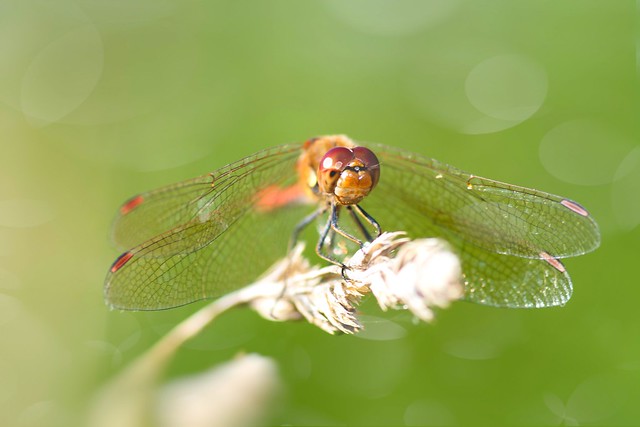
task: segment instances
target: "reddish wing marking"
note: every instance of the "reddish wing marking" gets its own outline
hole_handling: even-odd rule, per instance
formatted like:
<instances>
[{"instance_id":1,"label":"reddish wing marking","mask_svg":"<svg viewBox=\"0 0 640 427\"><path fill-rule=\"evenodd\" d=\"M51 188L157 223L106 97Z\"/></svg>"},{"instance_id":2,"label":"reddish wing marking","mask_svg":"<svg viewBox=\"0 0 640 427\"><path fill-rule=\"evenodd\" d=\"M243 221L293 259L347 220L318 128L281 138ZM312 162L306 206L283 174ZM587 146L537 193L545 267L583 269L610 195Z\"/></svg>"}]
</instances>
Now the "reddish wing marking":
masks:
<instances>
[{"instance_id":1,"label":"reddish wing marking","mask_svg":"<svg viewBox=\"0 0 640 427\"><path fill-rule=\"evenodd\" d=\"M564 265L559 260L548 253L543 251L544 252L540 252L540 254L541 258L545 260L547 262L557 270L563 273L567 271Z\"/></svg>"},{"instance_id":2,"label":"reddish wing marking","mask_svg":"<svg viewBox=\"0 0 640 427\"><path fill-rule=\"evenodd\" d=\"M129 251L122 254L118 257L112 265L110 270L112 274L113 273L114 273L124 266L129 260L133 257L134 253Z\"/></svg>"},{"instance_id":3,"label":"reddish wing marking","mask_svg":"<svg viewBox=\"0 0 640 427\"><path fill-rule=\"evenodd\" d=\"M128 214L130 212L144 201L144 199L142 195L138 195L130 199L121 206L120 211L121 214L124 215Z\"/></svg>"},{"instance_id":4,"label":"reddish wing marking","mask_svg":"<svg viewBox=\"0 0 640 427\"><path fill-rule=\"evenodd\" d=\"M575 202L568 199L563 199L560 203L572 211L576 213L585 217L588 217L589 215L588 211L583 207L579 204Z\"/></svg>"},{"instance_id":5,"label":"reddish wing marking","mask_svg":"<svg viewBox=\"0 0 640 427\"><path fill-rule=\"evenodd\" d=\"M265 188L258 193L255 205L258 211L264 212L268 212L287 205L295 203L303 203L307 201L307 197L302 186L295 184L284 188L273 185Z\"/></svg>"}]
</instances>

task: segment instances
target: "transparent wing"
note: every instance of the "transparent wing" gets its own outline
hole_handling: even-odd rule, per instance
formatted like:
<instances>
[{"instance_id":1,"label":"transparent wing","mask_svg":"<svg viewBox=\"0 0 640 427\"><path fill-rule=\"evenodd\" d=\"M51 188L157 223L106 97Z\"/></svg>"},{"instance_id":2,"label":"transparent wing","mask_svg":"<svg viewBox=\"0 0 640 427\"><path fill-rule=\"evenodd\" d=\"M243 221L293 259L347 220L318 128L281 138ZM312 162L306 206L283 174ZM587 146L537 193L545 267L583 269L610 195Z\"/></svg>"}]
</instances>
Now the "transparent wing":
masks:
<instances>
[{"instance_id":1,"label":"transparent wing","mask_svg":"<svg viewBox=\"0 0 640 427\"><path fill-rule=\"evenodd\" d=\"M164 187L136 195L122 204L113 222L111 236L115 244L123 249L128 249L174 228L191 221L205 222L208 216L217 211L223 216L233 210L223 206L228 200L237 204L245 202L255 195L264 184L257 182L267 174L267 180L276 180L275 174L282 173L279 179L290 176L291 172L284 170L297 160L301 149L300 144L292 144L267 149L225 166L211 173Z\"/></svg>"},{"instance_id":2,"label":"transparent wing","mask_svg":"<svg viewBox=\"0 0 640 427\"><path fill-rule=\"evenodd\" d=\"M381 163L381 177L378 185L362 205L380 224L384 230L403 230L413 237L442 237L452 245L461 257L467 299L481 304L509 307L540 307L562 305L570 298L572 289L570 278L558 257L579 255L594 249L599 245L599 233L596 223L582 207L564 198L471 175L437 161L381 145L367 145L376 151Z\"/></svg>"},{"instance_id":3,"label":"transparent wing","mask_svg":"<svg viewBox=\"0 0 640 427\"><path fill-rule=\"evenodd\" d=\"M284 254L293 228L313 207L297 203L289 190L297 188L295 164L301 149L299 145L290 145L264 151L199 178L136 196L124 204L114 224L114 240L128 247L144 242L123 254L113 265L105 283L105 296L109 304L117 308L147 310L168 308L223 294L253 280ZM461 255L468 299L483 304L513 307L549 306L563 304L571 295L571 281L557 257L578 255L594 249L600 243L596 223L583 208L567 199L470 175L436 161L380 145L371 145L381 159L382 175L379 185L362 205L380 222L384 230L406 230L412 237L440 236L449 241Z\"/></svg>"},{"instance_id":4,"label":"transparent wing","mask_svg":"<svg viewBox=\"0 0 640 427\"><path fill-rule=\"evenodd\" d=\"M111 306L122 309L149 310L165 309L224 294L255 279L286 253L288 240L295 226L313 207L289 196L281 205L274 197L274 189L289 189L298 187L295 165L301 149L300 145L291 145L264 151L220 169L208 175L134 197L124 204L114 224L114 236L117 241L125 244L147 240L120 256L113 265L106 279L104 291L106 300Z\"/></svg>"},{"instance_id":5,"label":"transparent wing","mask_svg":"<svg viewBox=\"0 0 640 427\"><path fill-rule=\"evenodd\" d=\"M544 260L517 257L492 253L473 245L466 245L462 242L451 239L450 243L459 248L465 285L465 299L476 303L493 306L515 308L538 308L564 305L570 299L572 292L572 282L564 267L559 269Z\"/></svg>"},{"instance_id":6,"label":"transparent wing","mask_svg":"<svg viewBox=\"0 0 640 427\"><path fill-rule=\"evenodd\" d=\"M600 236L597 224L584 208L568 199L539 191L475 176L434 160L381 145L369 145L374 149L381 161L380 191L376 188L372 193L372 199L377 193L392 194L402 202L402 208L397 210L395 222L401 221L402 211L407 204L416 207L423 217L418 230L422 235L444 229L475 245L492 252L528 258L541 258L541 253L545 252L557 258L576 256L592 251L599 246Z\"/></svg>"}]
</instances>

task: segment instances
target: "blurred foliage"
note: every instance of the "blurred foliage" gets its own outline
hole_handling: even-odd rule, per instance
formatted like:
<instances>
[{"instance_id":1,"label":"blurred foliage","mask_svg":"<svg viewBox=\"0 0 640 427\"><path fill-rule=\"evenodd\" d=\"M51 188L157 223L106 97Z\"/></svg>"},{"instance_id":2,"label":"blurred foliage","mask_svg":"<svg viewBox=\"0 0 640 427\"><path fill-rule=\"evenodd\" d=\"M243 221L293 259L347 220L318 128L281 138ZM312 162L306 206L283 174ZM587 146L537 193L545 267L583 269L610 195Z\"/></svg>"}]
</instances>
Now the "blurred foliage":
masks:
<instances>
[{"instance_id":1,"label":"blurred foliage","mask_svg":"<svg viewBox=\"0 0 640 427\"><path fill-rule=\"evenodd\" d=\"M102 280L116 253L107 240L111 218L120 203L132 194L204 173L265 147L331 133L408 148L482 175L568 196L586 205L602 226L603 244L597 252L565 262L574 279L575 295L565 308L539 310L502 310L461 303L438 315L436 325L413 324L409 319L380 314L370 303L362 310L374 316L364 337L332 337L305 323L269 323L246 309L228 313L180 352L171 368L170 377L203 371L245 350L273 357L279 365L287 393L273 424L309 425L588 424L630 425L640 420L640 329L636 259L640 249L640 154L638 142L638 14L633 2L589 0L548 1L398 0L257 1L113 0L1 0L0 5L0 331L0 426L66 426L83 424L84 411L98 387L201 304L158 313L110 313L102 302ZM396 323L376 322L380 316Z\"/></svg>"}]
</instances>

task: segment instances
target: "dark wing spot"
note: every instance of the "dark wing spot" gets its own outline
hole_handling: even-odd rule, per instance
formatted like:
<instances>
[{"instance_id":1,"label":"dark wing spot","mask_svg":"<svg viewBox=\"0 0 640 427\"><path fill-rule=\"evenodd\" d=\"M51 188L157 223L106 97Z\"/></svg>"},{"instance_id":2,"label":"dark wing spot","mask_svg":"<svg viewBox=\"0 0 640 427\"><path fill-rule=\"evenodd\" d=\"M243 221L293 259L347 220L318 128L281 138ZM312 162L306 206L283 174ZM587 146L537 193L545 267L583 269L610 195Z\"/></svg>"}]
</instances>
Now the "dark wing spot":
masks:
<instances>
[{"instance_id":1,"label":"dark wing spot","mask_svg":"<svg viewBox=\"0 0 640 427\"><path fill-rule=\"evenodd\" d=\"M112 265L110 270L113 274L114 273L124 266L133 256L133 252L128 251L120 255L115 261Z\"/></svg>"}]
</instances>

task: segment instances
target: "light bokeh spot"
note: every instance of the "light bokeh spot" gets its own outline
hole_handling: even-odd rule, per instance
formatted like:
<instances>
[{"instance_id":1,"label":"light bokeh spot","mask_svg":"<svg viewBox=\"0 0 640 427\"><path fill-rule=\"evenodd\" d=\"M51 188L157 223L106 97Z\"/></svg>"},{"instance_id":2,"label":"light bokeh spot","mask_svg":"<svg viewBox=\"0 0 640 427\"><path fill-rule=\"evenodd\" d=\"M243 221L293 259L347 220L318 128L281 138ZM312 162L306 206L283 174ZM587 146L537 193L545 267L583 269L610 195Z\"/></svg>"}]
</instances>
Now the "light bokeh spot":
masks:
<instances>
[{"instance_id":1,"label":"light bokeh spot","mask_svg":"<svg viewBox=\"0 0 640 427\"><path fill-rule=\"evenodd\" d=\"M34 59L56 42L70 35L75 30L92 25L90 20L82 10L70 2L52 2L33 0L22 0L11 2L3 2L0 11L0 101L10 106L17 111L21 110L22 95L24 79L28 69L33 66ZM68 52L59 52L66 59L73 59ZM58 88L44 88L43 96ZM65 65L71 68L73 63ZM30 92L36 91L35 86ZM44 74L48 70L41 70ZM33 96L40 97L40 93Z\"/></svg>"},{"instance_id":2,"label":"light bokeh spot","mask_svg":"<svg viewBox=\"0 0 640 427\"><path fill-rule=\"evenodd\" d=\"M394 36L411 34L431 27L449 18L458 7L458 0L352 0L348 1L336 0L330 0L325 3L336 15L341 20L360 31L372 34L388 36Z\"/></svg>"},{"instance_id":3,"label":"light bokeh spot","mask_svg":"<svg viewBox=\"0 0 640 427\"><path fill-rule=\"evenodd\" d=\"M548 84L546 72L542 66L523 55L508 54L495 56L479 63L471 70L466 79L465 90L470 103L481 112L494 119L517 122L521 122L532 116L542 105L546 97Z\"/></svg>"},{"instance_id":4,"label":"light bokeh spot","mask_svg":"<svg viewBox=\"0 0 640 427\"><path fill-rule=\"evenodd\" d=\"M0 226L18 228L24 228L35 227L46 223L50 221L54 218L54 212L50 205L44 201L28 199L10 199L8 200L0 200Z\"/></svg>"},{"instance_id":5,"label":"light bokeh spot","mask_svg":"<svg viewBox=\"0 0 640 427\"><path fill-rule=\"evenodd\" d=\"M98 82L102 73L104 58L104 51L101 38L97 30L94 26L87 25L71 31L64 35L52 41L35 55L22 80L21 101L21 110L33 124L44 125L58 121L80 106L92 93Z\"/></svg>"},{"instance_id":6,"label":"light bokeh spot","mask_svg":"<svg viewBox=\"0 0 640 427\"><path fill-rule=\"evenodd\" d=\"M542 105L547 95L547 77L545 69L533 59L521 54L513 54L505 53L505 47L481 40L471 40L464 43L439 46L432 50L425 51L419 63L415 66L408 80L407 94L418 110L430 120L444 127L466 134L484 134L498 132L515 126L530 118Z\"/></svg>"},{"instance_id":7,"label":"light bokeh spot","mask_svg":"<svg viewBox=\"0 0 640 427\"><path fill-rule=\"evenodd\" d=\"M364 329L354 336L355 337L368 340L381 341L395 340L404 338L407 334L407 329L393 321L375 316L362 315L358 319L363 323Z\"/></svg>"},{"instance_id":8,"label":"light bokeh spot","mask_svg":"<svg viewBox=\"0 0 640 427\"><path fill-rule=\"evenodd\" d=\"M197 95L193 94L192 78L200 58L208 53L199 50L198 39L187 31L178 31L173 27L153 26L137 26L133 28L125 25L109 24L104 32L103 37L107 55L101 77L90 98L79 108L64 119L65 123L78 124L105 124L134 119L134 123L140 126L147 117L151 120L166 116L151 113L162 113L173 108L185 124L202 112L192 105L196 96L206 97L206 110L209 114L213 114L211 107L224 92L223 88L215 93L220 86L231 86L230 79L219 77L206 82L206 87L197 88ZM217 117L210 115L208 120L217 124Z\"/></svg>"},{"instance_id":9,"label":"light bokeh spot","mask_svg":"<svg viewBox=\"0 0 640 427\"><path fill-rule=\"evenodd\" d=\"M601 123L591 120L577 119L560 124L549 131L540 142L539 153L541 162L548 172L558 179L572 184L583 185L599 185L612 183L617 170L622 161L634 147L634 142Z\"/></svg>"},{"instance_id":10,"label":"light bokeh spot","mask_svg":"<svg viewBox=\"0 0 640 427\"><path fill-rule=\"evenodd\" d=\"M629 153L621 163L614 176L615 181L611 190L612 204L616 220L621 227L626 231L630 231L640 225L640 147L636 147Z\"/></svg>"},{"instance_id":11,"label":"light bokeh spot","mask_svg":"<svg viewBox=\"0 0 640 427\"><path fill-rule=\"evenodd\" d=\"M556 394L552 393L546 393L543 398L545 404L548 409L555 415L560 419L564 419L566 415L566 409L564 401Z\"/></svg>"},{"instance_id":12,"label":"light bokeh spot","mask_svg":"<svg viewBox=\"0 0 640 427\"><path fill-rule=\"evenodd\" d=\"M166 19L186 5L172 0L126 2L121 0L104 2L90 0L81 2L59 1L24 0L19 2L4 2L0 11L0 101L23 113L33 126L43 126L54 122L87 125L111 123L126 120L173 105L188 85L196 63L202 56L191 32L177 30L170 25L152 24L153 20ZM199 94L209 90L217 81L212 81L206 89L199 89ZM230 85L228 79L221 79L224 88ZM185 114L194 112L185 108Z\"/></svg>"},{"instance_id":13,"label":"light bokeh spot","mask_svg":"<svg viewBox=\"0 0 640 427\"><path fill-rule=\"evenodd\" d=\"M611 374L595 375L579 384L569 398L566 405L566 413L569 418L577 420L580 424L585 423L603 422L608 418L614 416L627 401L627 384L623 381L621 376Z\"/></svg>"}]
</instances>

